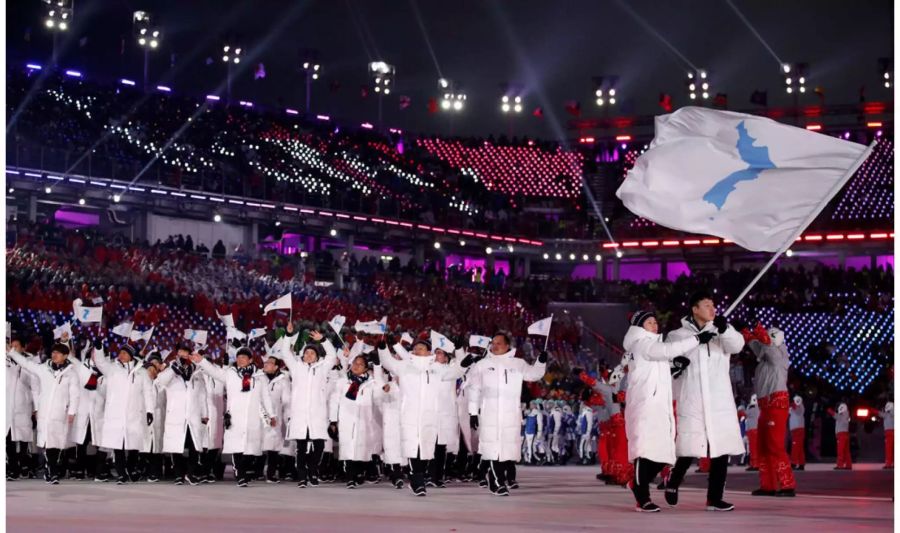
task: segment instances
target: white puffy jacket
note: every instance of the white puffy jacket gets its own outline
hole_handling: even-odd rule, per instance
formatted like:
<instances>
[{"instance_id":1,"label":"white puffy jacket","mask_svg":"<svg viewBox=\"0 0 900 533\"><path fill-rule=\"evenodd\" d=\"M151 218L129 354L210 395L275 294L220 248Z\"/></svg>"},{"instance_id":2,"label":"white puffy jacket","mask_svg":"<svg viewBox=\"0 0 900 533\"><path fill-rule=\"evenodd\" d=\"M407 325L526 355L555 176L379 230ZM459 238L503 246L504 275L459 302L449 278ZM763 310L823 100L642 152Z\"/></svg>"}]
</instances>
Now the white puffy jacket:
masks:
<instances>
[{"instance_id":1,"label":"white puffy jacket","mask_svg":"<svg viewBox=\"0 0 900 533\"><path fill-rule=\"evenodd\" d=\"M707 344L698 346L684 354L692 361L681 377L674 381L673 389L676 405L677 424L676 453L678 457L719 457L725 455L742 455L744 450L730 377L730 355L741 351L744 345L744 337L730 325L724 333L715 337ZM669 334L669 341L676 341L696 336L700 331L692 321L686 318L682 320L682 327ZM709 323L704 326L703 331L715 331L713 324Z\"/></svg>"},{"instance_id":2,"label":"white puffy jacket","mask_svg":"<svg viewBox=\"0 0 900 533\"><path fill-rule=\"evenodd\" d=\"M70 438L70 426L68 422L68 415L76 416L80 394L77 374L72 363L59 370L52 369L50 360L42 364L29 360L19 353L12 352L8 355L21 367L30 373L40 384L41 392L37 410L37 432L36 445L42 448L63 449L74 445Z\"/></svg>"},{"instance_id":3,"label":"white puffy jacket","mask_svg":"<svg viewBox=\"0 0 900 533\"><path fill-rule=\"evenodd\" d=\"M676 458L675 441L676 437L670 364L673 359L698 346L700 342L694 337L664 343L662 334L654 334L641 327L630 326L623 341L623 348L632 355L628 364L629 385L625 419L629 461L642 458L665 464L674 464Z\"/></svg>"},{"instance_id":4,"label":"white puffy jacket","mask_svg":"<svg viewBox=\"0 0 900 533\"><path fill-rule=\"evenodd\" d=\"M264 426L263 451L270 451L281 452L285 445L286 427L287 421L290 416L290 403L292 391L292 384L289 376L282 371L273 379L269 379L267 385L272 404L273 412L276 418L276 424L273 428L271 425Z\"/></svg>"},{"instance_id":5,"label":"white puffy jacket","mask_svg":"<svg viewBox=\"0 0 900 533\"><path fill-rule=\"evenodd\" d=\"M478 450L484 460L517 461L521 460L522 437L521 433L522 419L520 404L523 383L537 381L544 377L546 364L536 360L531 366L525 360L515 358L515 348L502 355L491 354L471 367L467 375L470 381L469 388L469 415L479 415L479 443Z\"/></svg>"},{"instance_id":6,"label":"white puffy jacket","mask_svg":"<svg viewBox=\"0 0 900 533\"><path fill-rule=\"evenodd\" d=\"M15 442L32 442L34 438L32 422L32 413L36 410L39 400L39 389L31 384L39 379L33 376L22 366L8 358L6 368L6 434Z\"/></svg>"},{"instance_id":7,"label":"white puffy jacket","mask_svg":"<svg viewBox=\"0 0 900 533\"><path fill-rule=\"evenodd\" d=\"M107 388L103 422L103 430L100 446L110 450L134 450L148 452L146 442L148 431L146 415L154 413L156 406L156 392L146 371L137 359L125 365L117 360L114 362L107 358L103 351L95 349L93 353L94 364L103 373Z\"/></svg>"},{"instance_id":8,"label":"white puffy jacket","mask_svg":"<svg viewBox=\"0 0 900 533\"><path fill-rule=\"evenodd\" d=\"M328 439L327 431L328 425L328 400L331 392L328 388L328 374L337 361L336 351L331 342L327 340L322 344L327 356L312 364L304 363L301 358L294 355L287 343L283 343L284 348L281 353L272 353L273 357L281 358L290 374L291 386L291 396L288 408L290 423L287 429L287 440L314 439Z\"/></svg>"},{"instance_id":9,"label":"white puffy jacket","mask_svg":"<svg viewBox=\"0 0 900 533\"><path fill-rule=\"evenodd\" d=\"M267 383L268 379L262 371L257 370L250 378L250 390L242 391L243 378L235 367L221 368L204 359L199 363L200 369L217 381L224 383L227 403L226 411L231 416L231 426L224 431L223 453L241 453L247 455L261 455L264 430L263 416L275 417Z\"/></svg>"},{"instance_id":10,"label":"white puffy jacket","mask_svg":"<svg viewBox=\"0 0 900 533\"><path fill-rule=\"evenodd\" d=\"M378 423L375 416L376 405L380 398L378 393L381 389L376 380L371 377L359 386L355 400L347 399L346 394L351 384L351 380L345 376L335 382L331 401L329 405L330 413L330 421L338 423L338 458L343 461L370 461L372 456L381 452L382 444L377 436L381 433L376 431Z\"/></svg>"},{"instance_id":11,"label":"white puffy jacket","mask_svg":"<svg viewBox=\"0 0 900 533\"><path fill-rule=\"evenodd\" d=\"M155 382L156 388L165 391L165 415L164 438L162 442L162 452L181 454L185 448L186 437L189 431L195 449L202 450L206 429L202 419L209 417L206 383L203 373L198 368L194 369L188 382L175 373L170 365L159 374Z\"/></svg>"}]
</instances>

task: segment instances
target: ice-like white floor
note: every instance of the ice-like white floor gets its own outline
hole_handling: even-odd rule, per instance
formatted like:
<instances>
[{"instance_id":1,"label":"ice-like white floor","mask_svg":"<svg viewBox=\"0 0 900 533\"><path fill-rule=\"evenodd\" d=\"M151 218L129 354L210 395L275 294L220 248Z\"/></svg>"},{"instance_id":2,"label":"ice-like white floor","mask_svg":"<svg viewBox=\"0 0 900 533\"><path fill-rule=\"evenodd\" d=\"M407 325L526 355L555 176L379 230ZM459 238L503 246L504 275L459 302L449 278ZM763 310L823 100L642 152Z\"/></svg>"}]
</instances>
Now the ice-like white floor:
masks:
<instances>
[{"instance_id":1,"label":"ice-like white floor","mask_svg":"<svg viewBox=\"0 0 900 533\"><path fill-rule=\"evenodd\" d=\"M427 498L414 498L408 489L397 490L384 483L349 490L337 484L299 490L294 484L268 485L259 482L244 490L229 482L194 487L143 483L121 486L88 482L65 481L57 487L33 480L6 483L7 530L12 532L181 531L350 531L356 533L422 531L434 532L499 531L604 531L689 532L701 530L774 532L887 531L893 530L892 473L879 471L875 465L860 465L852 472L830 472L830 465L818 465L798 474L800 496L790 499L751 497L747 490L755 485L755 475L733 467L725 497L737 506L732 513L712 513L704 510L704 476L691 473L683 490L679 507L651 515L634 513L630 490L602 485L594 479L595 467L519 467L520 488L507 498L497 498L473 484L454 484L443 490L430 489ZM661 494L654 490L655 500L664 505Z\"/></svg>"}]
</instances>

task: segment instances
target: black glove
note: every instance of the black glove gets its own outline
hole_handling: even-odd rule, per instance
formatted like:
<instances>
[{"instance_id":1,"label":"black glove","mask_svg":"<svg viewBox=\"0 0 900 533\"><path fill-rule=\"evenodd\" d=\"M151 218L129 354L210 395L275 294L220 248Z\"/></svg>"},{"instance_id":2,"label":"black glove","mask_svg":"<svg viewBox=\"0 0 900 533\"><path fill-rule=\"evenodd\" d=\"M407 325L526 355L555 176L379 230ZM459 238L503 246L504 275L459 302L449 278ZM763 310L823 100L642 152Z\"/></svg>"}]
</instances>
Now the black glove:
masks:
<instances>
[{"instance_id":1,"label":"black glove","mask_svg":"<svg viewBox=\"0 0 900 533\"><path fill-rule=\"evenodd\" d=\"M232 339L232 346L237 349L241 347L241 342L237 338L233 338L235 339Z\"/></svg>"},{"instance_id":2,"label":"black glove","mask_svg":"<svg viewBox=\"0 0 900 533\"><path fill-rule=\"evenodd\" d=\"M148 426L152 425L154 418L152 413L148 413L146 414L147 420L147 424Z\"/></svg>"},{"instance_id":3,"label":"black glove","mask_svg":"<svg viewBox=\"0 0 900 533\"><path fill-rule=\"evenodd\" d=\"M470 428L473 430L477 430L479 426L479 419L478 415L470 415Z\"/></svg>"},{"instance_id":4,"label":"black glove","mask_svg":"<svg viewBox=\"0 0 900 533\"><path fill-rule=\"evenodd\" d=\"M32 423L32 429L36 429L37 425L37 419L36 414L37 413L33 412L31 417Z\"/></svg>"},{"instance_id":5,"label":"black glove","mask_svg":"<svg viewBox=\"0 0 900 533\"><path fill-rule=\"evenodd\" d=\"M380 351L381 350L387 349L387 344L385 340L381 340L378 345L377 347Z\"/></svg>"},{"instance_id":6,"label":"black glove","mask_svg":"<svg viewBox=\"0 0 900 533\"><path fill-rule=\"evenodd\" d=\"M102 350L103 347L102 342L100 338L95 338L93 341L93 348L97 350Z\"/></svg>"},{"instance_id":7,"label":"black glove","mask_svg":"<svg viewBox=\"0 0 900 533\"><path fill-rule=\"evenodd\" d=\"M335 422L331 422L328 428L327 432L328 434L331 439L337 441L339 436L338 431L337 423Z\"/></svg>"},{"instance_id":8,"label":"black glove","mask_svg":"<svg viewBox=\"0 0 900 533\"><path fill-rule=\"evenodd\" d=\"M231 425L231 416L229 412L226 412L223 417L223 425L225 429L230 429Z\"/></svg>"},{"instance_id":9,"label":"black glove","mask_svg":"<svg viewBox=\"0 0 900 533\"><path fill-rule=\"evenodd\" d=\"M679 356L673 359L672 366L670 369L671 373L673 379L680 377L690 364L690 359L684 356Z\"/></svg>"},{"instance_id":10,"label":"black glove","mask_svg":"<svg viewBox=\"0 0 900 533\"><path fill-rule=\"evenodd\" d=\"M475 356L474 358L473 354L469 353L461 360L460 365L463 368L467 368L472 365L475 361Z\"/></svg>"},{"instance_id":11,"label":"black glove","mask_svg":"<svg viewBox=\"0 0 900 533\"><path fill-rule=\"evenodd\" d=\"M699 340L700 344L707 344L712 338L716 336L715 333L708 331L701 331L697 336L698 341Z\"/></svg>"},{"instance_id":12,"label":"black glove","mask_svg":"<svg viewBox=\"0 0 900 533\"><path fill-rule=\"evenodd\" d=\"M549 355L547 351L546 350L542 350L539 355L538 358L538 362L542 363L546 363Z\"/></svg>"},{"instance_id":13,"label":"black glove","mask_svg":"<svg viewBox=\"0 0 900 533\"><path fill-rule=\"evenodd\" d=\"M721 315L717 315L713 320L713 324L717 329L719 334L723 334L726 332L728 324L725 316Z\"/></svg>"}]
</instances>

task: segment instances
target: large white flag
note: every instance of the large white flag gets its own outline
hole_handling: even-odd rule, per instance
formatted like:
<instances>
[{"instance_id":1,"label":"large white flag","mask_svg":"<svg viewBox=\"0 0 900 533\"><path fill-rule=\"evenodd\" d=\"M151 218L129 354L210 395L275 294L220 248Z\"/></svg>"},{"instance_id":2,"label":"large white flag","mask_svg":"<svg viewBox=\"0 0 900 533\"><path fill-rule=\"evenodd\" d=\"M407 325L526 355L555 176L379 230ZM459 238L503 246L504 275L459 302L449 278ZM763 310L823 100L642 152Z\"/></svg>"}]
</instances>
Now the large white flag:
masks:
<instances>
[{"instance_id":1,"label":"large white flag","mask_svg":"<svg viewBox=\"0 0 900 533\"><path fill-rule=\"evenodd\" d=\"M154 327L151 328L143 332L132 330L129 337L131 341L138 342L136 341L142 340L149 343L150 338L152 338Z\"/></svg>"},{"instance_id":2,"label":"large white flag","mask_svg":"<svg viewBox=\"0 0 900 533\"><path fill-rule=\"evenodd\" d=\"M616 194L631 212L668 228L694 233L715 235L754 251L777 251L809 224L871 152L866 146L780 123L764 117L697 107L684 107L673 113L656 117L654 139L645 153L638 158Z\"/></svg>"},{"instance_id":3,"label":"large white flag","mask_svg":"<svg viewBox=\"0 0 900 533\"><path fill-rule=\"evenodd\" d=\"M197 346L205 346L207 341L208 331L204 330L185 329L184 332L183 338L193 342Z\"/></svg>"},{"instance_id":4,"label":"large white flag","mask_svg":"<svg viewBox=\"0 0 900 533\"><path fill-rule=\"evenodd\" d=\"M83 323L101 322L102 318L102 307L85 307L82 305L82 301L80 298L73 301L73 309L75 318Z\"/></svg>"},{"instance_id":5,"label":"large white flag","mask_svg":"<svg viewBox=\"0 0 900 533\"><path fill-rule=\"evenodd\" d=\"M455 344L442 334L432 330L430 334L430 341L432 350L439 349L450 355L455 349Z\"/></svg>"},{"instance_id":6,"label":"large white flag","mask_svg":"<svg viewBox=\"0 0 900 533\"><path fill-rule=\"evenodd\" d=\"M553 317L551 316L538 321L530 325L527 330L527 334L534 335L548 336L549 334Z\"/></svg>"},{"instance_id":7,"label":"large white flag","mask_svg":"<svg viewBox=\"0 0 900 533\"><path fill-rule=\"evenodd\" d=\"M386 316L380 321L356 322L353 329L358 332L362 332L377 335L385 333L387 328L386 321Z\"/></svg>"},{"instance_id":8,"label":"large white flag","mask_svg":"<svg viewBox=\"0 0 900 533\"><path fill-rule=\"evenodd\" d=\"M342 328L346 321L346 317L341 315L336 315L329 321L329 325L334 332L339 336L340 336Z\"/></svg>"},{"instance_id":9,"label":"large white flag","mask_svg":"<svg viewBox=\"0 0 900 533\"><path fill-rule=\"evenodd\" d=\"M291 292L284 295L266 305L264 309L264 315L274 310L282 309L286 309L291 310L292 306L291 297Z\"/></svg>"},{"instance_id":10,"label":"large white flag","mask_svg":"<svg viewBox=\"0 0 900 533\"><path fill-rule=\"evenodd\" d=\"M248 341L265 335L266 331L265 326L260 328L255 328L251 329L248 335Z\"/></svg>"},{"instance_id":11,"label":"large white flag","mask_svg":"<svg viewBox=\"0 0 900 533\"><path fill-rule=\"evenodd\" d=\"M133 328L133 322L127 321L114 327L111 331L115 334L123 337L130 338L131 333Z\"/></svg>"}]
</instances>

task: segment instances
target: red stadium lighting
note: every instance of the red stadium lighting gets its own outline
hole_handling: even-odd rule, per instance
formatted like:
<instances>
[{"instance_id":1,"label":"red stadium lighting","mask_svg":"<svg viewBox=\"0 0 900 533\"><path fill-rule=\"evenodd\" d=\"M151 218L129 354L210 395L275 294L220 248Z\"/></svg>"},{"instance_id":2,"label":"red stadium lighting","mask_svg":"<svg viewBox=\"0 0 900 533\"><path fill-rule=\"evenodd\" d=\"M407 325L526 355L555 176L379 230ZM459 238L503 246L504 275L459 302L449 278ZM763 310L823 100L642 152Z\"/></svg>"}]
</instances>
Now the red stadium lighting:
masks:
<instances>
[{"instance_id":1,"label":"red stadium lighting","mask_svg":"<svg viewBox=\"0 0 900 533\"><path fill-rule=\"evenodd\" d=\"M865 418L869 416L869 410L866 408L859 408L856 410L856 414L858 418Z\"/></svg>"},{"instance_id":2,"label":"red stadium lighting","mask_svg":"<svg viewBox=\"0 0 900 533\"><path fill-rule=\"evenodd\" d=\"M629 135L619 135L615 137L616 142L617 141L631 141L632 137Z\"/></svg>"},{"instance_id":3,"label":"red stadium lighting","mask_svg":"<svg viewBox=\"0 0 900 533\"><path fill-rule=\"evenodd\" d=\"M701 242L703 242L703 244L719 244L721 240L717 239L705 239Z\"/></svg>"},{"instance_id":4,"label":"red stadium lighting","mask_svg":"<svg viewBox=\"0 0 900 533\"><path fill-rule=\"evenodd\" d=\"M664 240L662 243L663 246L677 246L679 245L679 241L677 240Z\"/></svg>"},{"instance_id":5,"label":"red stadium lighting","mask_svg":"<svg viewBox=\"0 0 900 533\"><path fill-rule=\"evenodd\" d=\"M888 235L887 233L873 233L869 235L871 239L885 239L889 236Z\"/></svg>"},{"instance_id":6,"label":"red stadium lighting","mask_svg":"<svg viewBox=\"0 0 900 533\"><path fill-rule=\"evenodd\" d=\"M684 240L683 243L685 245L698 245L702 242L699 240Z\"/></svg>"},{"instance_id":7,"label":"red stadium lighting","mask_svg":"<svg viewBox=\"0 0 900 533\"><path fill-rule=\"evenodd\" d=\"M820 124L808 124L806 127L807 130L814 131L818 131L822 130L822 125Z\"/></svg>"},{"instance_id":8,"label":"red stadium lighting","mask_svg":"<svg viewBox=\"0 0 900 533\"><path fill-rule=\"evenodd\" d=\"M659 241L645 241L641 243L641 246L646 247L654 247L659 245Z\"/></svg>"},{"instance_id":9,"label":"red stadium lighting","mask_svg":"<svg viewBox=\"0 0 900 533\"><path fill-rule=\"evenodd\" d=\"M826 240L842 240L844 239L844 235L842 234L831 234L826 236Z\"/></svg>"},{"instance_id":10,"label":"red stadium lighting","mask_svg":"<svg viewBox=\"0 0 900 533\"><path fill-rule=\"evenodd\" d=\"M593 137L581 137L579 140L580 143L585 144L590 144L595 142L595 138Z\"/></svg>"},{"instance_id":11,"label":"red stadium lighting","mask_svg":"<svg viewBox=\"0 0 900 533\"><path fill-rule=\"evenodd\" d=\"M824 238L820 235L809 235L804 237L804 240L809 241L820 241Z\"/></svg>"},{"instance_id":12,"label":"red stadium lighting","mask_svg":"<svg viewBox=\"0 0 900 533\"><path fill-rule=\"evenodd\" d=\"M605 248L616 248L620 245L619 244L614 242L612 243L603 243L602 247Z\"/></svg>"},{"instance_id":13,"label":"red stadium lighting","mask_svg":"<svg viewBox=\"0 0 900 533\"><path fill-rule=\"evenodd\" d=\"M882 122L878 121L874 122L867 122L867 127L872 128L879 128L883 126Z\"/></svg>"}]
</instances>

